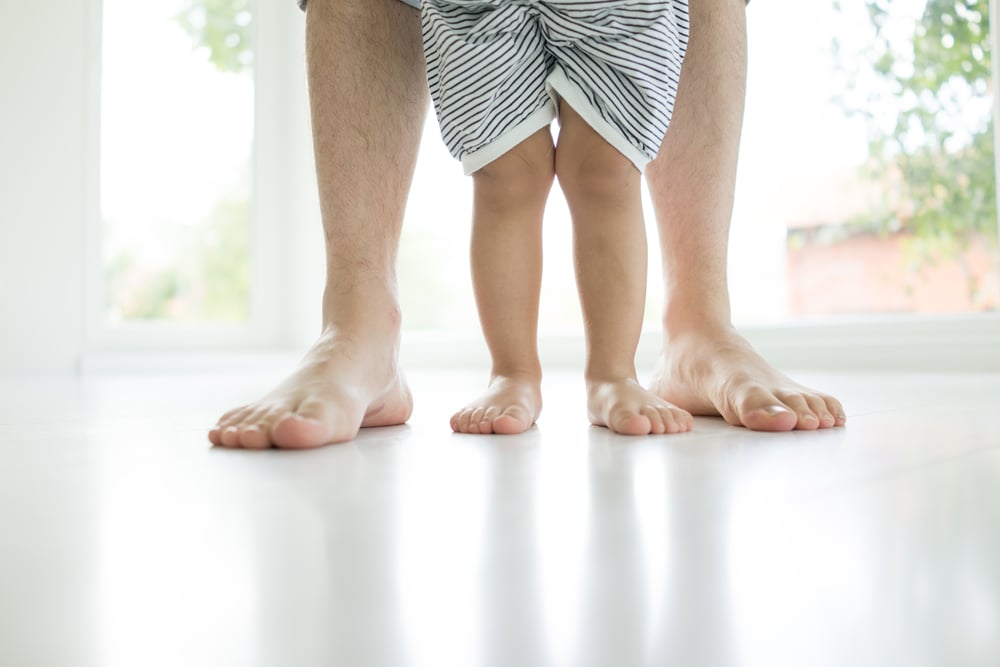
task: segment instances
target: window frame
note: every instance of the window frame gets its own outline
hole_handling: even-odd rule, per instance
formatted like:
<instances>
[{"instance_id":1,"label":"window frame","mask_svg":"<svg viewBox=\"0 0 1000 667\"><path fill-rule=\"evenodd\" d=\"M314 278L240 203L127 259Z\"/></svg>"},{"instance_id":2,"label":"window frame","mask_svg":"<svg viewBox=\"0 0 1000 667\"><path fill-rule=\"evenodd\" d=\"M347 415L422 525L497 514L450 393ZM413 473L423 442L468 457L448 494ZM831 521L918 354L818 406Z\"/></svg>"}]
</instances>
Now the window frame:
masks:
<instances>
[{"instance_id":1,"label":"window frame","mask_svg":"<svg viewBox=\"0 0 1000 667\"><path fill-rule=\"evenodd\" d=\"M250 318L244 323L156 322L130 321L112 325L106 321L106 282L102 249L101 190L101 116L103 1L91 0L90 43L92 67L88 79L86 187L88 193L84 288L85 322L84 362L122 353L155 353L161 351L252 349L282 347L287 337L281 288L287 271L282 269L287 244L278 226L268 221L284 219L293 207L287 205L289 185L287 171L280 167L293 158L289 153L294 143L282 139L289 115L285 100L293 93L289 73L301 48L290 48L295 37L294 13L282 4L252 1L254 52L254 123L251 201L249 221Z\"/></svg>"},{"instance_id":2,"label":"window frame","mask_svg":"<svg viewBox=\"0 0 1000 667\"><path fill-rule=\"evenodd\" d=\"M324 276L321 227L315 186L305 78L304 18L288 0L278 3L254 2L255 70L255 133L251 227L252 313L249 323L234 326L162 323L129 323L111 328L104 320L104 278L100 242L101 0L89 0L94 10L89 27L92 68L87 83L91 94L85 114L88 132L86 261L83 285L86 323L82 370L121 369L125 358L130 369L162 368L164 352L193 359L230 359L241 368L258 354L272 362L275 355L299 354L319 330L319 308ZM865 317L765 326L740 326L740 331L777 367L823 371L1000 371L1000 312L957 315L902 315ZM483 342L474 335L444 332L405 332L402 358L409 367L440 368L479 366L485 363ZM539 345L548 368L581 367L583 334L568 336L542 336ZM659 324L647 322L637 357L638 368L651 368L660 348ZM990 0L993 90L1000 88L1000 18L997 14L998 0ZM1000 184L1000 130L995 135L995 176ZM1000 106L994 98L994 128L1000 128Z\"/></svg>"}]
</instances>

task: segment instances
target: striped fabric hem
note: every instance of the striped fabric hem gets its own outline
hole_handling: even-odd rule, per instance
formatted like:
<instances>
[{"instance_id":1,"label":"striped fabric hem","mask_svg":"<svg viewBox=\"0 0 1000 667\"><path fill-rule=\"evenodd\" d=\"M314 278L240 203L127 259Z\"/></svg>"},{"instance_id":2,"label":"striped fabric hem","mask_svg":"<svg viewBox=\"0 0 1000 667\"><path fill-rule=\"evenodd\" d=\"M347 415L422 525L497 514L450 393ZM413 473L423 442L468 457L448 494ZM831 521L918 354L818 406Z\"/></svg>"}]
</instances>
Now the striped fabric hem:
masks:
<instances>
[{"instance_id":1,"label":"striped fabric hem","mask_svg":"<svg viewBox=\"0 0 1000 667\"><path fill-rule=\"evenodd\" d=\"M571 105L593 128L641 169L656 156L670 120L690 30L686 0L424 0L422 9L424 41L429 83L443 138L453 156L462 161L467 173L497 158L540 127L541 118L555 113L553 101L561 98Z\"/></svg>"},{"instance_id":2,"label":"striped fabric hem","mask_svg":"<svg viewBox=\"0 0 1000 667\"><path fill-rule=\"evenodd\" d=\"M420 9L421 5L421 0L399 0L415 8ZM307 0L296 0L298 6L301 10L305 11L307 4ZM746 0L746 4L749 4L750 0Z\"/></svg>"},{"instance_id":3,"label":"striped fabric hem","mask_svg":"<svg viewBox=\"0 0 1000 667\"><path fill-rule=\"evenodd\" d=\"M411 6L415 8L420 9L421 5L421 0L399 0L402 2ZM307 0L296 0L298 7L303 11L305 11L307 4ZM750 0L746 0L746 4L748 5Z\"/></svg>"},{"instance_id":4,"label":"striped fabric hem","mask_svg":"<svg viewBox=\"0 0 1000 667\"><path fill-rule=\"evenodd\" d=\"M622 132L616 125L609 122L589 104L586 93L569 79L561 68L557 68L549 78L549 84L554 91L580 115L585 122L609 143L633 163L640 172L644 172L646 166L651 160L650 156L637 148Z\"/></svg>"},{"instance_id":5,"label":"striped fabric hem","mask_svg":"<svg viewBox=\"0 0 1000 667\"><path fill-rule=\"evenodd\" d=\"M465 175L470 175L487 165L514 148L523 141L539 130L550 125L557 117L557 107L555 102L551 102L535 111L519 124L505 132L495 140L476 151L464 155L461 159Z\"/></svg>"}]
</instances>

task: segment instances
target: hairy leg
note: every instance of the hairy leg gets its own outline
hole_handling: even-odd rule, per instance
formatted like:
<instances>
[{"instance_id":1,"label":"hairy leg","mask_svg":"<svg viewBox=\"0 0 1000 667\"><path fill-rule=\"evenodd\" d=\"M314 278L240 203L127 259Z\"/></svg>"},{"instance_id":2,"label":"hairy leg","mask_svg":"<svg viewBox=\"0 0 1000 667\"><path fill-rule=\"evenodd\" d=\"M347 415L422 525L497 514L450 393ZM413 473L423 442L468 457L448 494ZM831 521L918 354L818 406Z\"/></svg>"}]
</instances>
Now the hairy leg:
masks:
<instances>
[{"instance_id":1,"label":"hairy leg","mask_svg":"<svg viewBox=\"0 0 1000 667\"><path fill-rule=\"evenodd\" d=\"M474 173L474 205L471 262L474 289L481 325L492 359L492 370L488 391L452 416L451 425L455 432L513 434L523 432L533 425L541 410L541 371L537 348L537 327L542 268L542 221L546 201L554 179L554 153L550 131L548 127L537 132L506 154Z\"/></svg>"},{"instance_id":2,"label":"hairy leg","mask_svg":"<svg viewBox=\"0 0 1000 667\"><path fill-rule=\"evenodd\" d=\"M640 195L640 174L631 162L603 139L568 104L562 103L559 142L556 151L556 172L570 208L574 232L574 259L587 340L587 361L585 373L588 396L588 411L591 422L619 433L633 435L672 433L691 430L691 416L643 388L637 381L634 360L642 325L645 300L647 249Z\"/></svg>"},{"instance_id":3,"label":"hairy leg","mask_svg":"<svg viewBox=\"0 0 1000 667\"><path fill-rule=\"evenodd\" d=\"M721 415L731 424L772 431L825 428L846 423L842 407L836 399L799 385L769 365L732 327L726 273L726 257L744 105L747 60L745 10L743 0L690 0L691 36L671 125L657 160L648 167L647 176L659 226L665 280L664 349L650 388L664 398L698 415Z\"/></svg>"},{"instance_id":4,"label":"hairy leg","mask_svg":"<svg viewBox=\"0 0 1000 667\"><path fill-rule=\"evenodd\" d=\"M400 424L409 418L413 402L397 363L400 321L395 272L395 260L406 199L415 163L427 102L419 12L395 0L311 0L306 15L306 37L314 144L327 257L327 274L323 305L323 331L296 370L261 400L227 412L208 436L216 446L308 448L353 438L360 427Z\"/></svg>"}]
</instances>

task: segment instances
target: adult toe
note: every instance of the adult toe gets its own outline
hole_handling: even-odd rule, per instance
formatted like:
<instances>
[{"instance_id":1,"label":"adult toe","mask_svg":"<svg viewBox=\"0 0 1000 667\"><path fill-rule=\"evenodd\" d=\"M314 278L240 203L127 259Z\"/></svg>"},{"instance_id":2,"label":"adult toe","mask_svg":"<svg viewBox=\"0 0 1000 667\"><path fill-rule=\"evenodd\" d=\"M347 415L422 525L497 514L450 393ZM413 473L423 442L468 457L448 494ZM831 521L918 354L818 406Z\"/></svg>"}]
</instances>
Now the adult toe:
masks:
<instances>
[{"instance_id":1,"label":"adult toe","mask_svg":"<svg viewBox=\"0 0 1000 667\"><path fill-rule=\"evenodd\" d=\"M826 402L823 397L815 394L807 394L804 397L811 411L819 419L819 428L831 428L836 424L836 420L834 416L828 408Z\"/></svg>"},{"instance_id":2,"label":"adult toe","mask_svg":"<svg viewBox=\"0 0 1000 667\"><path fill-rule=\"evenodd\" d=\"M221 434L221 442L222 446L230 448L238 448L240 445L240 429L236 426L228 426L223 428Z\"/></svg>"},{"instance_id":3,"label":"adult toe","mask_svg":"<svg viewBox=\"0 0 1000 667\"><path fill-rule=\"evenodd\" d=\"M799 418L795 410L772 393L762 387L754 387L748 390L736 409L735 419L724 412L723 416L731 423L742 425L752 430L778 432L794 430Z\"/></svg>"},{"instance_id":4,"label":"adult toe","mask_svg":"<svg viewBox=\"0 0 1000 667\"><path fill-rule=\"evenodd\" d=\"M304 402L294 412L290 412L275 420L271 429L271 441L277 447L287 449L306 449L351 439L357 434L360 419L352 421L338 416L336 408L318 402ZM335 427L339 424L342 426L340 431Z\"/></svg>"},{"instance_id":5,"label":"adult toe","mask_svg":"<svg viewBox=\"0 0 1000 667\"><path fill-rule=\"evenodd\" d=\"M820 426L820 418L813 410L809 402L805 396L799 393L780 393L781 401L796 413L797 421L795 428L799 430L817 430Z\"/></svg>"},{"instance_id":6,"label":"adult toe","mask_svg":"<svg viewBox=\"0 0 1000 667\"><path fill-rule=\"evenodd\" d=\"M267 430L263 425L251 424L240 431L240 443L243 448L260 450L269 448L271 445L268 435Z\"/></svg>"}]
</instances>

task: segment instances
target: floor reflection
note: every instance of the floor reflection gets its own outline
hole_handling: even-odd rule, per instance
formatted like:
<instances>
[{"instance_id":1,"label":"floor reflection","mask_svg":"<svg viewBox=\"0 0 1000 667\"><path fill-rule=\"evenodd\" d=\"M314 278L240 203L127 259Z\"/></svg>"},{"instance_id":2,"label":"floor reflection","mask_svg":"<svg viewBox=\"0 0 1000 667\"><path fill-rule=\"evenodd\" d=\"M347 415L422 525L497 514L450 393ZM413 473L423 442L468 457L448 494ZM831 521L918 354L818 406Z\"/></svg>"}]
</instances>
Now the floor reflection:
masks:
<instances>
[{"instance_id":1,"label":"floor reflection","mask_svg":"<svg viewBox=\"0 0 1000 667\"><path fill-rule=\"evenodd\" d=\"M630 667L644 665L988 665L1000 652L1000 541L995 528L1000 520L1000 452L939 448L932 464L920 459L891 469L886 463L910 453L896 441L855 441L851 433L773 436L732 429L709 421L696 434L628 439L593 426L563 432L537 427L517 438L491 438L443 433L417 438L409 427L364 431L357 441L312 452L247 452L175 446L168 440L144 447L125 437L100 442L97 457L99 634L101 665L182 664L195 652L220 665L488 666Z\"/></svg>"}]
</instances>

